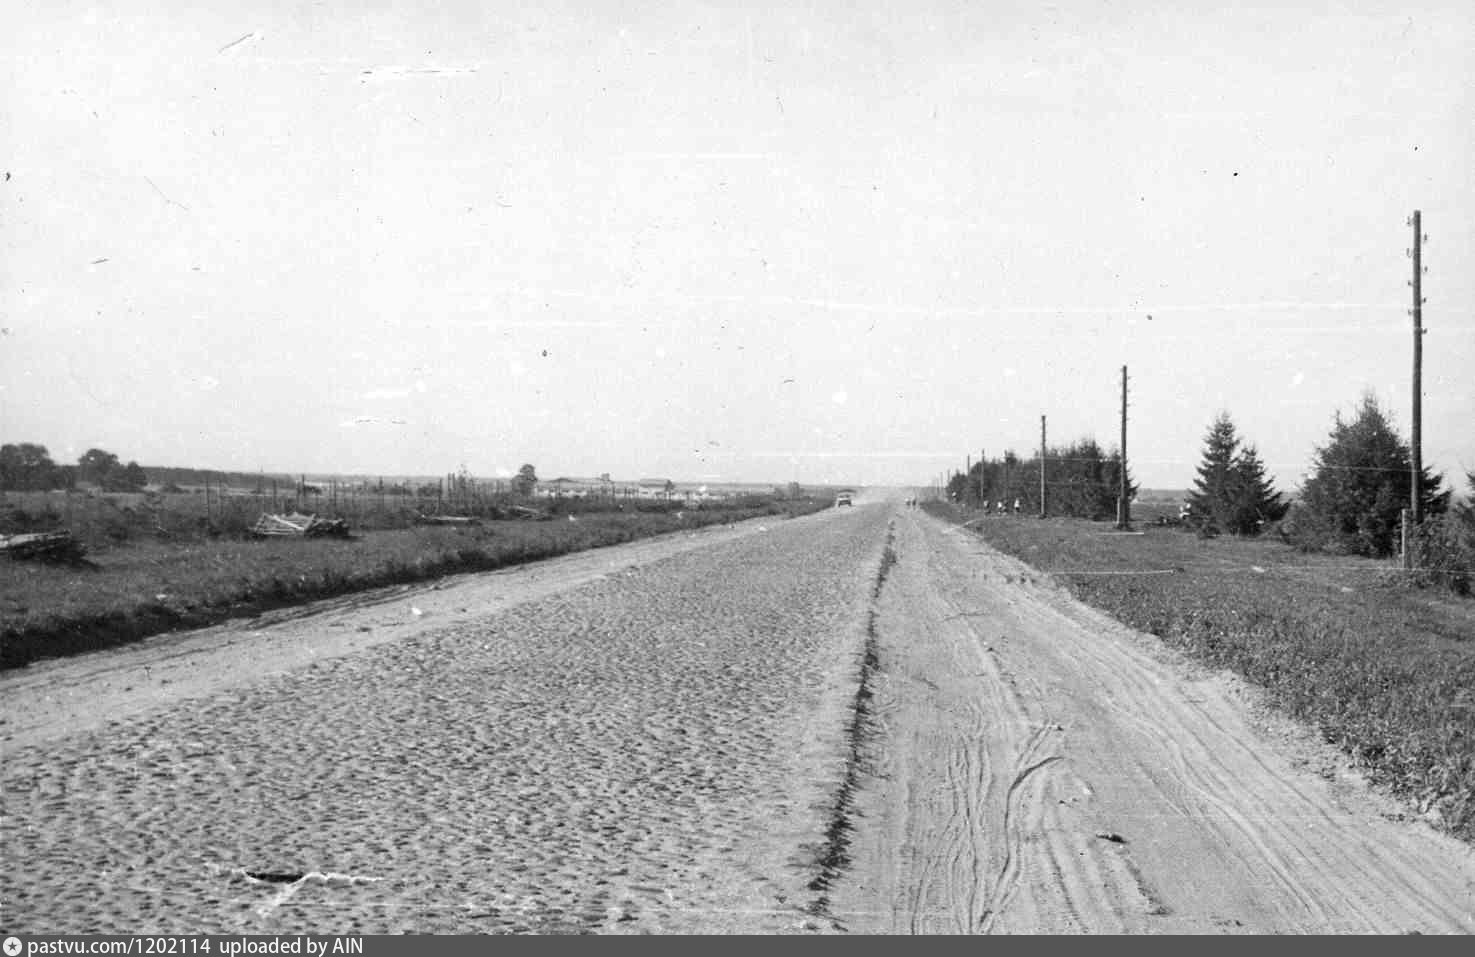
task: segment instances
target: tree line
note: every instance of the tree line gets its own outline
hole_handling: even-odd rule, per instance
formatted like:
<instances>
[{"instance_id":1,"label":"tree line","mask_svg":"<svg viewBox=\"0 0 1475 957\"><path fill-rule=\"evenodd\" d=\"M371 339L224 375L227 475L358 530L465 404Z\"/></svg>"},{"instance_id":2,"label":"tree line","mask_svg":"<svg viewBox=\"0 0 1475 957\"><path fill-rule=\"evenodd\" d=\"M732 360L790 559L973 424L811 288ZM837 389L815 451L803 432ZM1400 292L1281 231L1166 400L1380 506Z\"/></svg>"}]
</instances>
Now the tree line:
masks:
<instances>
[{"instance_id":1,"label":"tree line","mask_svg":"<svg viewBox=\"0 0 1475 957\"><path fill-rule=\"evenodd\" d=\"M321 494L322 488L290 475L231 472L175 467L161 467L145 471L135 460L124 464L116 454L97 448L89 449L73 465L56 463L45 446L37 443L11 443L0 446L0 491L42 491L75 489L80 484L92 485L110 492L141 492L151 481L175 490L182 485L223 485L260 489L273 482L306 494ZM533 464L524 464L510 482L513 492L531 496L539 481ZM441 494L446 488L438 483L428 483L415 490L420 496ZM473 481L463 467L462 471L448 478L448 484L465 487ZM412 494L407 483L383 487L388 494Z\"/></svg>"},{"instance_id":2,"label":"tree line","mask_svg":"<svg viewBox=\"0 0 1475 957\"><path fill-rule=\"evenodd\" d=\"M1401 546L1402 511L1410 504L1412 488L1412 450L1372 394L1367 393L1349 416L1337 411L1327 440L1314 448L1311 470L1292 501L1275 488L1255 444L1241 435L1228 411L1216 413L1204 436L1201 457L1185 508L1185 521L1204 536L1223 534L1251 536L1272 530L1298 548L1374 557L1394 556ZM1102 520L1115 517L1122 463L1119 452L1085 438L1045 452L1045 485L1050 515ZM1411 542L1417 561L1450 581L1457 591L1470 586L1475 570L1475 471L1467 474L1472 500L1455 509L1443 476L1421 469L1420 498L1424 520ZM1024 460L1010 450L1000 459L984 459L951 476L945 488L949 501L995 508L1039 514L1039 455ZM1128 469L1128 497L1136 494Z\"/></svg>"},{"instance_id":3,"label":"tree line","mask_svg":"<svg viewBox=\"0 0 1475 957\"><path fill-rule=\"evenodd\" d=\"M1293 504L1285 502L1266 477L1253 445L1243 443L1226 411L1218 414L1205 436L1203 456L1189 501L1192 521L1203 533L1256 534L1273 527L1286 542L1304 550L1382 558L1396 555L1403 546L1403 514L1413 497L1412 450L1372 394L1364 394L1350 417L1336 412L1328 440L1314 449L1312 467ZM1406 558L1416 581L1439 583L1462 595L1475 587L1475 470L1466 474L1471 499L1455 507L1443 476L1421 467L1418 495L1423 521L1411 529Z\"/></svg>"},{"instance_id":4,"label":"tree line","mask_svg":"<svg viewBox=\"0 0 1475 957\"><path fill-rule=\"evenodd\" d=\"M0 489L12 491L39 491L74 488L83 483L95 485L106 491L126 492L142 490L149 482L148 474L135 460L123 464L116 454L97 448L90 449L79 457L75 465L59 464L53 460L45 446L34 443L8 443L0 446Z\"/></svg>"},{"instance_id":5,"label":"tree line","mask_svg":"<svg viewBox=\"0 0 1475 957\"><path fill-rule=\"evenodd\" d=\"M1050 514L1099 520L1114 517L1119 494L1122 464L1119 450L1102 448L1094 439L1086 437L1062 446L1047 447L1045 451L1044 474ZM1002 501L1006 510L1013 511L1017 501L1019 512L1037 515L1040 509L1039 491L1040 461L1039 453L1024 460L1011 450L998 459L982 458L965 473L954 473L945 489L950 500L974 505L995 506ZM1128 467L1128 496L1138 491Z\"/></svg>"},{"instance_id":6,"label":"tree line","mask_svg":"<svg viewBox=\"0 0 1475 957\"><path fill-rule=\"evenodd\" d=\"M1219 413L1208 430L1194 488L1189 497L1192 523L1206 533L1254 534L1274 526L1286 540L1303 548L1385 558L1399 549L1403 510L1410 505L1412 493L1412 451L1372 394L1365 394L1349 418L1337 412L1327 441L1314 449L1311 469L1293 504L1286 502L1267 479L1253 445L1242 441L1227 411ZM1449 510L1452 491L1443 487L1443 477L1421 468L1420 501L1425 520L1438 523Z\"/></svg>"}]
</instances>

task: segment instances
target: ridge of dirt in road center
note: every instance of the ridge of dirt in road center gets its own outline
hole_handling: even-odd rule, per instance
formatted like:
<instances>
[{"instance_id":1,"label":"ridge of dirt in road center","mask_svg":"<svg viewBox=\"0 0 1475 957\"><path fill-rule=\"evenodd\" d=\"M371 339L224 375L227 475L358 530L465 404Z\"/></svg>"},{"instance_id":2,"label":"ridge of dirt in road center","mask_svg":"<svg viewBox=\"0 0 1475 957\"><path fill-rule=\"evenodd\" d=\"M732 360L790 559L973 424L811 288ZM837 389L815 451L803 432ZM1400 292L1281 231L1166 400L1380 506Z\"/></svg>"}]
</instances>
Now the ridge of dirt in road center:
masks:
<instances>
[{"instance_id":1,"label":"ridge of dirt in road center","mask_svg":"<svg viewBox=\"0 0 1475 957\"><path fill-rule=\"evenodd\" d=\"M880 667L878 648L879 638L877 624L879 602L889 571L896 562L894 521L889 521L880 563L875 574L867 616L866 637L850 719L844 735L847 752L844 775L836 792L825 833L825 842L818 861L818 872L807 886L818 894L806 908L812 914L828 917L829 901L828 891L851 862L849 850L855 810L855 796L862 775L867 773L867 750L874 733L872 707L874 678Z\"/></svg>"}]
</instances>

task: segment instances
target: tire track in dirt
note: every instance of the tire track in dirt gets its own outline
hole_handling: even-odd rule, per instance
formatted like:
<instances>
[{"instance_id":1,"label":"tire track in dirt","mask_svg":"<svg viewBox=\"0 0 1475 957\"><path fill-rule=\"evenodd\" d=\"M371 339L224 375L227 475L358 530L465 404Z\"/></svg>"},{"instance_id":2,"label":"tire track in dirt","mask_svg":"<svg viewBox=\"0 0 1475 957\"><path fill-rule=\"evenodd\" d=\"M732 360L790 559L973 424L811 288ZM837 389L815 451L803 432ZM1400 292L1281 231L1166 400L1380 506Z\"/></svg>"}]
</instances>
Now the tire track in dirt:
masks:
<instances>
[{"instance_id":1,"label":"tire track in dirt","mask_svg":"<svg viewBox=\"0 0 1475 957\"><path fill-rule=\"evenodd\" d=\"M1310 731L1264 709L1243 681L1206 671L1152 639L1076 602L1034 570L989 548L973 536L908 510L898 525L899 559L882 613L881 747L889 756L880 774L862 781L856 863L835 895L834 912L850 930L1062 933L1470 932L1475 926L1475 850L1421 825L1392 821L1387 799L1366 789ZM974 877L949 868L962 845L990 864ZM980 753L986 779L973 781L954 771ZM919 781L972 792L933 800Z\"/></svg>"},{"instance_id":2,"label":"tire track in dirt","mask_svg":"<svg viewBox=\"0 0 1475 957\"><path fill-rule=\"evenodd\" d=\"M1058 754L1041 757L1040 753L1045 736L1045 729L1039 729L1030 736L1018 761L1018 768L1008 786L1003 805L1003 818L1000 826L1004 836L1003 861L998 874L994 879L989 904L983 911L977 923L969 930L984 933L991 931L995 915L1002 913L1009 905L1017 892L1026 835L1020 824L1020 819L1029 807L1038 807L1041 803L1039 793L1024 790L1024 785L1036 771L1062 759Z\"/></svg>"},{"instance_id":3,"label":"tire track in dirt","mask_svg":"<svg viewBox=\"0 0 1475 957\"><path fill-rule=\"evenodd\" d=\"M210 694L176 699L7 751L0 775L0 832L10 864L0 876L0 901L9 930L58 933L813 932L829 925L806 907L848 752L845 736L887 522L884 508L861 506L790 521L650 564L581 581L574 587L449 623L235 684L209 679Z\"/></svg>"},{"instance_id":4,"label":"tire track in dirt","mask_svg":"<svg viewBox=\"0 0 1475 957\"><path fill-rule=\"evenodd\" d=\"M1333 800L1326 781L1289 767L1285 755L1251 727L1242 702L1256 698L1252 690L1226 675L1206 677L1186 696L1163 663L1173 657L1149 646L1154 642L1086 609L1063 604L1064 596L1046 594L1047 601L1030 608L1031 616L1068 636L1055 660L1071 659L1098 687L1109 689L1110 725L1135 748L1117 750L1126 766L1118 772L1140 780L1145 793L1177 796L1150 824L1151 831L1169 824L1186 857L1197 858L1194 845L1221 859L1216 866L1244 877L1227 888L1251 917L1233 916L1245 927L1256 921L1267 930L1306 930L1341 933L1380 933L1416 929L1432 932L1470 929L1475 918L1475 856L1468 847L1440 837L1422 825L1397 826L1372 809L1376 795L1345 803ZM1418 859L1451 859L1446 881L1434 879L1437 871ZM1116 641L1082 641L1084 622ZM1140 845L1133 853L1141 857L1158 849ZM1146 810L1138 809L1132 816L1145 821ZM1159 676L1155 683L1143 681L1143 674Z\"/></svg>"},{"instance_id":5,"label":"tire track in dirt","mask_svg":"<svg viewBox=\"0 0 1475 957\"><path fill-rule=\"evenodd\" d=\"M975 933L1012 927L1018 913L1049 914L1054 927L1079 927L1076 898L1108 900L1113 910L1136 889L1125 869L1109 860L1082 874L1076 848L1038 842L1058 815L1057 803L1072 780L1060 774L1059 728L1029 696L1035 680L1002 668L979 623L991 614L936 586L942 561L909 511L898 523L898 561L882 600L877 752L883 755L875 773L862 781L855 865L835 894L832 912L848 931L878 933Z\"/></svg>"}]
</instances>

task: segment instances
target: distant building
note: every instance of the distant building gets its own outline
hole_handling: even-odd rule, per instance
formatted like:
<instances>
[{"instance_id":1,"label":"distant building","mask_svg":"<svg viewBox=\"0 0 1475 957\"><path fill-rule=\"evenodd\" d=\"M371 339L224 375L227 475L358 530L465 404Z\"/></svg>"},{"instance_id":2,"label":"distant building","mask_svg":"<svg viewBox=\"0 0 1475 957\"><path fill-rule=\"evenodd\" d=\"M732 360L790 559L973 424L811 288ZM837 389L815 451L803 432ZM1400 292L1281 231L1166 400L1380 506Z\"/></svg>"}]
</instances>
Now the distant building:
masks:
<instances>
[{"instance_id":1,"label":"distant building","mask_svg":"<svg viewBox=\"0 0 1475 957\"><path fill-rule=\"evenodd\" d=\"M596 478L561 476L550 481L540 482L537 494L544 497L558 498L626 497L634 492L631 485L613 482L605 473Z\"/></svg>"},{"instance_id":2,"label":"distant building","mask_svg":"<svg viewBox=\"0 0 1475 957\"><path fill-rule=\"evenodd\" d=\"M670 500L675 488L674 484L671 480L662 478L644 478L637 482L637 493L640 498Z\"/></svg>"},{"instance_id":3,"label":"distant building","mask_svg":"<svg viewBox=\"0 0 1475 957\"><path fill-rule=\"evenodd\" d=\"M606 472L596 477L560 476L550 480L540 481L535 494L539 497L554 499L573 499L596 498L620 500L634 498L649 500L675 502L698 506L702 503L729 500L741 493L731 488L713 489L704 484L681 489L672 479L657 477L644 478L634 482L611 479Z\"/></svg>"}]
</instances>

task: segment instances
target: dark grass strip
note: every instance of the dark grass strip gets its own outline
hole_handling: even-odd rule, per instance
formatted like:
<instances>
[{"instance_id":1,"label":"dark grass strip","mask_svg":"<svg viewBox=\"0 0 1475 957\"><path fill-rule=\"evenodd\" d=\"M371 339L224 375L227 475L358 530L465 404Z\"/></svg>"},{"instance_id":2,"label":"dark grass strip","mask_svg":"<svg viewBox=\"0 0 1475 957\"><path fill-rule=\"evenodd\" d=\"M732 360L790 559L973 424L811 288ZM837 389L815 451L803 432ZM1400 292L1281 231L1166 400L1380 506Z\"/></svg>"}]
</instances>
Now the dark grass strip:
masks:
<instances>
[{"instance_id":1,"label":"dark grass strip","mask_svg":"<svg viewBox=\"0 0 1475 957\"><path fill-rule=\"evenodd\" d=\"M874 677L880 670L877 624L879 599L889 572L898 559L893 548L894 527L889 526L880 564L872 589L864 647L857 688L845 737L847 748L845 770L830 811L823 844L816 862L816 874L807 887L818 894L806 908L811 914L828 917L829 891L851 863L850 848L854 829L855 799L861 776L866 773L868 745L875 735L872 706Z\"/></svg>"}]
</instances>

